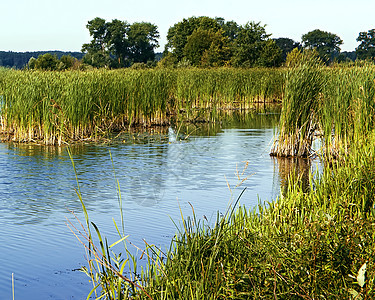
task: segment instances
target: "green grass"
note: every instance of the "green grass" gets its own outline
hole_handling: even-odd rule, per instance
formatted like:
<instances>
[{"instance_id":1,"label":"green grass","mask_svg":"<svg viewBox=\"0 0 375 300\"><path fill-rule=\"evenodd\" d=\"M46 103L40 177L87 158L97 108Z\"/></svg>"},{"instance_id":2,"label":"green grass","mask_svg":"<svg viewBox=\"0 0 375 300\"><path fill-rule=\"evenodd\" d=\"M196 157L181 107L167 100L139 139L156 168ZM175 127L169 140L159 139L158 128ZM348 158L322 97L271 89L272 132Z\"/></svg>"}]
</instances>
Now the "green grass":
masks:
<instances>
[{"instance_id":1,"label":"green grass","mask_svg":"<svg viewBox=\"0 0 375 300\"><path fill-rule=\"evenodd\" d=\"M323 69L318 57L304 57L300 63L294 67L289 69L286 74L284 98L280 122L279 137L270 153L273 155L278 156L295 157L293 156L305 157L309 157L314 134L318 122L321 98L323 87Z\"/></svg>"},{"instance_id":2,"label":"green grass","mask_svg":"<svg viewBox=\"0 0 375 300\"><path fill-rule=\"evenodd\" d=\"M271 151L271 155L291 157L295 156L306 157L312 155L311 146L316 134L322 139L323 147L323 154L328 157L335 158L350 150L350 144L364 134L371 132L374 127L375 105L375 65L368 63L364 63L351 67L338 67L330 68L322 67L318 59L314 57L309 57L286 72L283 106L278 137Z\"/></svg>"},{"instance_id":3,"label":"green grass","mask_svg":"<svg viewBox=\"0 0 375 300\"><path fill-rule=\"evenodd\" d=\"M172 116L183 114L186 121L194 121L202 109L215 110L225 108L248 108L251 103L258 101L273 101L282 98L283 71L275 69L254 69L246 70L223 68L206 70L194 69L114 70L74 71L55 72L0 70L0 94L4 102L2 109L2 134L5 139L21 142L26 141L36 141L48 144L56 144L86 139L96 140L109 133L124 130L132 126L168 125Z\"/></svg>"}]
</instances>

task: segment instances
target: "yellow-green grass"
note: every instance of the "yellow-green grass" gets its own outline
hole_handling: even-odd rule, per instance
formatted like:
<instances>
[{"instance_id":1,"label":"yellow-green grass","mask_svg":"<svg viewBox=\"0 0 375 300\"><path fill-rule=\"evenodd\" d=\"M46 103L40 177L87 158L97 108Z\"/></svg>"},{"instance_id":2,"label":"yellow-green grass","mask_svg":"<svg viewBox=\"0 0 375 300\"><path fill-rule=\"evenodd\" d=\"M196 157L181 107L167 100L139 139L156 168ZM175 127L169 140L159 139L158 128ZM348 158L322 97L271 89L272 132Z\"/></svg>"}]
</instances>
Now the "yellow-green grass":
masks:
<instances>
[{"instance_id":1,"label":"yellow-green grass","mask_svg":"<svg viewBox=\"0 0 375 300\"><path fill-rule=\"evenodd\" d=\"M322 67L315 57L288 70L286 74L283 104L278 137L271 152L272 155L281 156L298 156L307 157L312 153L311 148L313 139L318 137L322 139L324 155L334 158L341 154L348 151L352 142L371 131L374 127L375 105L375 65L366 63L352 67L330 68Z\"/></svg>"},{"instance_id":2,"label":"yellow-green grass","mask_svg":"<svg viewBox=\"0 0 375 300\"><path fill-rule=\"evenodd\" d=\"M226 68L205 70L200 69L106 70L51 72L4 70L0 72L0 94L2 102L2 129L3 137L16 141L40 141L46 144L59 144L65 141L99 138L103 133L122 130L134 125L150 126L169 124L170 116L183 113L189 121L196 117L195 110L202 109L236 108L241 109L249 108L250 103L258 101L273 101L282 98L283 71L275 69L250 69L246 70Z\"/></svg>"}]
</instances>

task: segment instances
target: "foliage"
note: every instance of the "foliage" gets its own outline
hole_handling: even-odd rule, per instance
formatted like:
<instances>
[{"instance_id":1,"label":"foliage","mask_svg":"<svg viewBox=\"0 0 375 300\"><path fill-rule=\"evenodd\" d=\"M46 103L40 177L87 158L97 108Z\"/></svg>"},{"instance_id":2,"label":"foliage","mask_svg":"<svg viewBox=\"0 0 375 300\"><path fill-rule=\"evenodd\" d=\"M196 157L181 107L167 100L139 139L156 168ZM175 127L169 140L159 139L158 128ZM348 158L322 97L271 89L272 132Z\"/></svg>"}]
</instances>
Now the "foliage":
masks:
<instances>
[{"instance_id":1,"label":"foliage","mask_svg":"<svg viewBox=\"0 0 375 300\"><path fill-rule=\"evenodd\" d=\"M69 55L63 55L60 59L55 55L49 54L51 53L47 53L45 54L40 56L36 59L33 57L31 57L28 63L28 67L29 69L33 69L49 71L63 70L72 69L77 69L81 66L77 59Z\"/></svg>"},{"instance_id":2,"label":"foliage","mask_svg":"<svg viewBox=\"0 0 375 300\"><path fill-rule=\"evenodd\" d=\"M237 67L250 67L257 66L261 67L278 66L280 63L280 50L269 38L270 35L266 33L265 28L258 23L250 22L243 26L240 26L234 21L225 22L223 18L196 17L192 17L176 24L169 29L167 38L168 40L164 53L167 61L175 61L175 64L184 60L188 60L193 66L206 67L211 67L222 66L231 64Z\"/></svg>"},{"instance_id":3,"label":"foliage","mask_svg":"<svg viewBox=\"0 0 375 300\"><path fill-rule=\"evenodd\" d=\"M274 42L270 41L266 41L269 39L270 35L266 33L265 28L260 25L260 23L248 22L246 25L241 27L237 37L234 43L233 52L232 62L234 66L242 66L246 67L261 66L269 66L270 62L274 62L276 65L278 60L280 60L280 49L275 46ZM269 61L265 60L265 56L268 56Z\"/></svg>"},{"instance_id":4,"label":"foliage","mask_svg":"<svg viewBox=\"0 0 375 300\"><path fill-rule=\"evenodd\" d=\"M207 17L191 17L180 22L169 28L168 32L167 37L168 42L165 47L165 54L171 51L178 61L182 60L184 56L183 52L188 40L188 38L193 32L199 28L206 30L210 30L216 31L220 29L220 26L217 20Z\"/></svg>"},{"instance_id":5,"label":"foliage","mask_svg":"<svg viewBox=\"0 0 375 300\"><path fill-rule=\"evenodd\" d=\"M295 49L301 49L302 47L299 43L289 38L276 38L274 40L276 44L281 50L282 51L281 56L282 61L285 62L288 54Z\"/></svg>"},{"instance_id":6,"label":"foliage","mask_svg":"<svg viewBox=\"0 0 375 300\"><path fill-rule=\"evenodd\" d=\"M155 56L154 49L159 46L157 40L159 34L155 25L145 22L129 24L125 21L115 19L108 23L103 19L98 17L88 22L87 27L92 38L91 42L82 46L82 51L86 53L84 58L84 62L97 68L106 67L118 68L121 67L127 67L136 62L141 62L146 63L150 60L154 60Z\"/></svg>"},{"instance_id":7,"label":"foliage","mask_svg":"<svg viewBox=\"0 0 375 300\"><path fill-rule=\"evenodd\" d=\"M31 58L35 59L44 54L49 53L53 55L56 55L60 60L62 56L72 56L78 60L83 58L83 54L79 52L74 52L52 51L48 51L26 52L10 52L0 51L0 66L11 68L20 69L25 68L28 64Z\"/></svg>"},{"instance_id":8,"label":"foliage","mask_svg":"<svg viewBox=\"0 0 375 300\"><path fill-rule=\"evenodd\" d=\"M375 29L372 29L367 32L360 32L356 42L360 42L360 45L356 48L356 52L359 59L374 59L375 57Z\"/></svg>"},{"instance_id":9,"label":"foliage","mask_svg":"<svg viewBox=\"0 0 375 300\"><path fill-rule=\"evenodd\" d=\"M197 28L188 38L187 43L184 48L184 57L191 62L192 66L215 67L222 66L229 63L230 58L231 54L231 50L229 42L229 38L224 36L222 30L215 32L211 29L209 30L205 30L201 28Z\"/></svg>"},{"instance_id":10,"label":"foliage","mask_svg":"<svg viewBox=\"0 0 375 300\"><path fill-rule=\"evenodd\" d=\"M159 35L156 25L149 23L142 22L142 23L137 22L132 24L129 29L128 35L128 39L130 44L130 60L134 63L146 63L155 59L154 49L159 46L157 39Z\"/></svg>"},{"instance_id":11,"label":"foliage","mask_svg":"<svg viewBox=\"0 0 375 300\"><path fill-rule=\"evenodd\" d=\"M314 49L318 52L321 59L326 62L330 62L337 56L340 51L340 46L343 42L340 37L335 34L317 29L307 33L302 36L303 47L309 49Z\"/></svg>"}]
</instances>

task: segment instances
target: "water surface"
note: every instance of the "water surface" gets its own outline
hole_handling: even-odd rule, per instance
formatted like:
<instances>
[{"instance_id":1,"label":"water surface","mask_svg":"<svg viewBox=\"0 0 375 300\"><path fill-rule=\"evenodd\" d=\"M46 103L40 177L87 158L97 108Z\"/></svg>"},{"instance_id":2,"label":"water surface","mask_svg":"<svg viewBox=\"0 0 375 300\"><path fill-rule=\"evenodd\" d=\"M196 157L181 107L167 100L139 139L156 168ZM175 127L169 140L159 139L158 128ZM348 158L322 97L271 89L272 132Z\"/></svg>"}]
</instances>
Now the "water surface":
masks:
<instances>
[{"instance_id":1,"label":"water surface","mask_svg":"<svg viewBox=\"0 0 375 300\"><path fill-rule=\"evenodd\" d=\"M185 126L177 123L169 128L118 136L116 142L109 144L80 144L71 147L76 169L80 191L91 219L108 238L110 242L116 240L113 218L120 224L119 205L116 178L120 183L125 223L125 232L130 235L129 240L143 248L143 240L167 248L177 229L171 220L180 221L180 208L185 215L191 215L191 203L198 218L205 217L213 222L218 212L225 213L231 199L235 198L243 188L247 188L240 202L250 208L258 204L258 199L271 200L276 198L280 189L279 162L268 155L274 135L278 115L265 110L258 113L235 114L231 117L223 117L217 123ZM12 299L11 277L14 273L16 299L85 299L91 288L87 276L76 270L85 264L85 251L66 225L66 218L74 219L70 209L83 221L81 205L76 192L78 188L75 173L66 147L49 147L33 145L0 144L0 244L2 249L0 257L0 299ZM241 178L249 176L239 189L233 189L238 182L236 172L241 173L247 161L248 165Z\"/></svg>"}]
</instances>

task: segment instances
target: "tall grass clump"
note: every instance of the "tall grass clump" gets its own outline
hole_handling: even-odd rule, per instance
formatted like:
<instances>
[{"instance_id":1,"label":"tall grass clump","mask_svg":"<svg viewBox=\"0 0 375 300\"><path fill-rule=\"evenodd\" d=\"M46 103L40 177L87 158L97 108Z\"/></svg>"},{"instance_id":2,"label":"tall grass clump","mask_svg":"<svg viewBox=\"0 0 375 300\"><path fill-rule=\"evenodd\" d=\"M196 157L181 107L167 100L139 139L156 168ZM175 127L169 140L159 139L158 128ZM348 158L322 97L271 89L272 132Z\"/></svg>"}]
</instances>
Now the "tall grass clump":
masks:
<instances>
[{"instance_id":1,"label":"tall grass clump","mask_svg":"<svg viewBox=\"0 0 375 300\"><path fill-rule=\"evenodd\" d=\"M310 154L311 146L317 125L321 99L321 95L323 88L323 82L322 67L320 59L316 56L308 52L303 54L301 61L295 66L289 69L286 74L284 96L282 104L282 111L280 119L280 125L278 138L271 151L271 155L288 157L292 156L308 157Z\"/></svg>"},{"instance_id":2,"label":"tall grass clump","mask_svg":"<svg viewBox=\"0 0 375 300\"><path fill-rule=\"evenodd\" d=\"M362 136L367 134L372 131L374 127L375 107L375 68L373 64L367 63L360 65L348 68L334 68L326 71L326 84L323 92L324 96L320 119L320 124L324 138L324 151L328 156L337 157L343 152L349 151L351 143Z\"/></svg>"}]
</instances>

